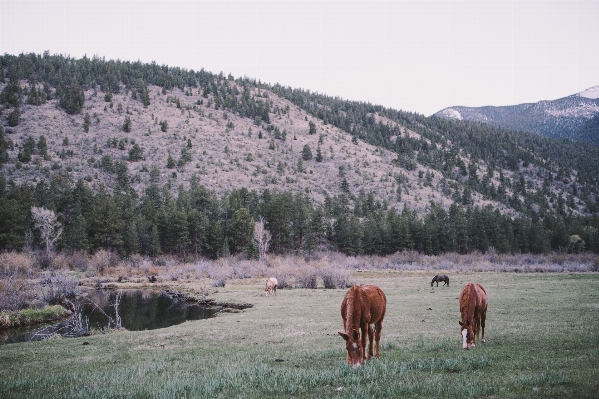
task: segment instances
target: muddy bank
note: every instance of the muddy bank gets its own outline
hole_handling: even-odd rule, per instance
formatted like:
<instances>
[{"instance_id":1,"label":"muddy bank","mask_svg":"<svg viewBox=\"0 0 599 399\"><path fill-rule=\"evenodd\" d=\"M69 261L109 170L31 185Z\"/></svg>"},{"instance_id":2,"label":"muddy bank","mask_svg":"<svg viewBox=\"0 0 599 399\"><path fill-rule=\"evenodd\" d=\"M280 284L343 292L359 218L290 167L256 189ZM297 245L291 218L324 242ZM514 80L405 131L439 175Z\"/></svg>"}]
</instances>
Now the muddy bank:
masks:
<instances>
[{"instance_id":1,"label":"muddy bank","mask_svg":"<svg viewBox=\"0 0 599 399\"><path fill-rule=\"evenodd\" d=\"M206 307L217 307L222 308L220 312L226 312L232 310L242 310L253 307L253 304L245 303L219 302L211 298L205 296L201 298L197 298L187 293L174 290L167 289L163 291L172 298L178 300Z\"/></svg>"}]
</instances>

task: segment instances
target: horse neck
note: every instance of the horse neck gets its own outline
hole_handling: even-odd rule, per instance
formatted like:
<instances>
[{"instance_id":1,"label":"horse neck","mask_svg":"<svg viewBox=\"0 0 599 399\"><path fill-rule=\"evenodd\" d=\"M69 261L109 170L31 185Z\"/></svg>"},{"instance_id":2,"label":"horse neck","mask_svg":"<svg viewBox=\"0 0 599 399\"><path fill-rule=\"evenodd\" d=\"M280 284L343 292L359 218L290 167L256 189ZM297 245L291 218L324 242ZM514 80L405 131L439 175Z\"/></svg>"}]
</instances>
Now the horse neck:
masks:
<instances>
[{"instance_id":1,"label":"horse neck","mask_svg":"<svg viewBox=\"0 0 599 399\"><path fill-rule=\"evenodd\" d=\"M359 331L361 318L361 298L356 290L352 290L351 295L349 295L346 305L345 329L347 334L351 337L352 331L355 329Z\"/></svg>"},{"instance_id":2,"label":"horse neck","mask_svg":"<svg viewBox=\"0 0 599 399\"><path fill-rule=\"evenodd\" d=\"M463 323L470 322L472 326L474 322L474 315L476 304L476 293L475 288L473 284L469 284L468 288L466 289L462 298L463 307L461 309L462 321Z\"/></svg>"}]
</instances>

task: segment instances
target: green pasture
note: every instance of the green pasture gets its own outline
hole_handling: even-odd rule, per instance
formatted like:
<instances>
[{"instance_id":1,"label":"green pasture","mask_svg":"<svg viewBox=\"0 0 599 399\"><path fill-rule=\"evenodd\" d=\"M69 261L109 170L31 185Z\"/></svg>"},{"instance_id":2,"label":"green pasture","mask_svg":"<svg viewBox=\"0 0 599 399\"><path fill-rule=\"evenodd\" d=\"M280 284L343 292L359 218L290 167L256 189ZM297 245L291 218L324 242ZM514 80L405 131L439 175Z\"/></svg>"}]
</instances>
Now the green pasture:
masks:
<instances>
[{"instance_id":1,"label":"green pasture","mask_svg":"<svg viewBox=\"0 0 599 399\"><path fill-rule=\"evenodd\" d=\"M276 297L264 297L262 279L232 281L213 296L218 300L254 304L253 308L237 312L220 313L217 317L152 331L114 333L74 339L52 339L47 341L0 346L0 398L267 398L284 397L307 398L387 398L394 397L481 398L590 398L599 396L599 273L518 274L514 273L451 273L451 287L430 287L431 273L378 271L355 273L353 278L356 283L379 285L387 295L388 305L382 333L381 357L355 370L345 365L344 341L336 334L342 327L340 305L346 290L304 289L280 289ZM467 281L481 282L488 294L487 342L469 351L461 349L457 296Z\"/></svg>"}]
</instances>

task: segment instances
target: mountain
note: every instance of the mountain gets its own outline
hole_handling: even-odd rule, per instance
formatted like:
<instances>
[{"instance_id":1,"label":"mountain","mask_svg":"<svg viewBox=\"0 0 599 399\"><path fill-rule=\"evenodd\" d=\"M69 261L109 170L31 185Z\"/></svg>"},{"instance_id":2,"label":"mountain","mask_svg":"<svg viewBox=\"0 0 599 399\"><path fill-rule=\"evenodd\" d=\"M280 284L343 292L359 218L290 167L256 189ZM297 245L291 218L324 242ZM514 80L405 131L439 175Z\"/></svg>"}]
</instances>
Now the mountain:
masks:
<instances>
[{"instance_id":1,"label":"mountain","mask_svg":"<svg viewBox=\"0 0 599 399\"><path fill-rule=\"evenodd\" d=\"M560 99L508 106L493 106L475 107L453 106L434 113L439 117L480 122L499 126L508 129L533 132L556 138L565 138L577 141L584 141L599 144L599 128L595 119L599 113L599 86L595 86L581 92Z\"/></svg>"},{"instance_id":2,"label":"mountain","mask_svg":"<svg viewBox=\"0 0 599 399\"><path fill-rule=\"evenodd\" d=\"M31 234L31 206L42 206L55 211L64 227L60 248L88 250L113 249L124 255L168 253L212 257L249 250L254 221L261 220L272 235L273 252L312 251L316 248L335 248L349 254L387 254L412 248L426 253L486 251L492 246L499 252L539 252L567 247L569 235L579 235L590 247L599 248L599 146L510 130L484 123L422 115L261 81L156 64L84 57L80 59L47 54L0 55L0 221L0 250L20 248L40 238ZM591 134L597 121L589 118L580 137Z\"/></svg>"}]
</instances>

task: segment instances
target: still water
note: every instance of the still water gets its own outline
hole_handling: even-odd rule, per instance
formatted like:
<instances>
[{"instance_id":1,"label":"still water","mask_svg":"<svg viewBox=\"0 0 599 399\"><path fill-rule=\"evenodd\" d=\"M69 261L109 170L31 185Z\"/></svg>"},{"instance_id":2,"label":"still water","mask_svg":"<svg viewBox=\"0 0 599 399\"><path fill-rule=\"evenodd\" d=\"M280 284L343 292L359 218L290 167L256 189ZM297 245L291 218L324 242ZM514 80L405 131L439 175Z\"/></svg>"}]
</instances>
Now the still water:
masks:
<instances>
[{"instance_id":1,"label":"still water","mask_svg":"<svg viewBox=\"0 0 599 399\"><path fill-rule=\"evenodd\" d=\"M118 307L122 327L130 331L152 330L176 325L188 320L206 319L214 316L221 308L207 307L191 304L174 299L164 292L141 290L123 290ZM89 329L98 330L106 329L109 325L109 317L115 320L115 312L114 305L118 292L98 290L89 292L77 298L77 302L82 305L84 319L88 319ZM49 326L37 326L33 329L18 329L0 332L0 344L24 342L43 339L55 332L64 331L67 321Z\"/></svg>"}]
</instances>

